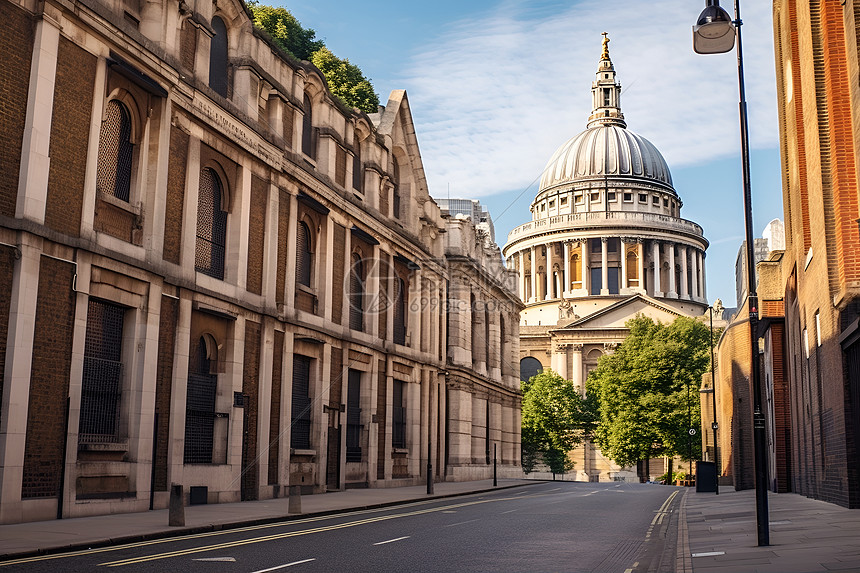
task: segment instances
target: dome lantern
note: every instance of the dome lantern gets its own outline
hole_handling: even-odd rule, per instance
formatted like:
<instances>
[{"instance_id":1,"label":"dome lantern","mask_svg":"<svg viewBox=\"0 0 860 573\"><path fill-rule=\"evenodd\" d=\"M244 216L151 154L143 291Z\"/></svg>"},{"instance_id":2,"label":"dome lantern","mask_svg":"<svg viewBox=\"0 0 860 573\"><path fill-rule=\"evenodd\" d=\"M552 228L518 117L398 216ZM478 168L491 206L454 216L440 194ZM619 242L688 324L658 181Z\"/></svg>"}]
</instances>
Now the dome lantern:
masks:
<instances>
[{"instance_id":1,"label":"dome lantern","mask_svg":"<svg viewBox=\"0 0 860 573\"><path fill-rule=\"evenodd\" d=\"M626 124L620 106L621 86L616 79L616 74L609 53L608 45L610 41L607 32L603 32L602 52L595 80L592 84L593 110L588 119L587 129L603 125L613 125L625 128Z\"/></svg>"}]
</instances>

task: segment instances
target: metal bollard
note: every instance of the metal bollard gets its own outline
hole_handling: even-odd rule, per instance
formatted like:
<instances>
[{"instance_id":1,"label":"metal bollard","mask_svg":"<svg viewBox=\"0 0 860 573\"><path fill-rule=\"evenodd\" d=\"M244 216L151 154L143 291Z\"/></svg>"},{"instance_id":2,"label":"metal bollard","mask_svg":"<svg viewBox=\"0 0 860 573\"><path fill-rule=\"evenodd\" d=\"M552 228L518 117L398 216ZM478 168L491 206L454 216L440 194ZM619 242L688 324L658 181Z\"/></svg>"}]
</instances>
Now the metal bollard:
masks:
<instances>
[{"instance_id":1,"label":"metal bollard","mask_svg":"<svg viewBox=\"0 0 860 573\"><path fill-rule=\"evenodd\" d=\"M183 486L180 484L171 484L169 502L169 526L184 526L185 524L184 504L183 495Z\"/></svg>"},{"instance_id":2,"label":"metal bollard","mask_svg":"<svg viewBox=\"0 0 860 573\"><path fill-rule=\"evenodd\" d=\"M293 514L302 514L301 503L301 486L297 485L289 485L289 492L288 513Z\"/></svg>"}]
</instances>

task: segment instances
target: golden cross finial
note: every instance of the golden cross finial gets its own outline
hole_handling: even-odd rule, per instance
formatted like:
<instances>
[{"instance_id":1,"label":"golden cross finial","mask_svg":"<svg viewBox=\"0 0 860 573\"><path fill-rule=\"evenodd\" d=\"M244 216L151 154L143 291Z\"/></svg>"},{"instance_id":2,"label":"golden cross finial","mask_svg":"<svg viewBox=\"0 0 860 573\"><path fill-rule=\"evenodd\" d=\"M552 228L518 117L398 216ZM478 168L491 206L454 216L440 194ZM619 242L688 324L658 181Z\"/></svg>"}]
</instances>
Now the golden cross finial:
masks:
<instances>
[{"instance_id":1,"label":"golden cross finial","mask_svg":"<svg viewBox=\"0 0 860 573\"><path fill-rule=\"evenodd\" d=\"M607 31L602 33L603 38L602 43L602 50L601 59L606 60L610 59L608 46L609 40Z\"/></svg>"}]
</instances>

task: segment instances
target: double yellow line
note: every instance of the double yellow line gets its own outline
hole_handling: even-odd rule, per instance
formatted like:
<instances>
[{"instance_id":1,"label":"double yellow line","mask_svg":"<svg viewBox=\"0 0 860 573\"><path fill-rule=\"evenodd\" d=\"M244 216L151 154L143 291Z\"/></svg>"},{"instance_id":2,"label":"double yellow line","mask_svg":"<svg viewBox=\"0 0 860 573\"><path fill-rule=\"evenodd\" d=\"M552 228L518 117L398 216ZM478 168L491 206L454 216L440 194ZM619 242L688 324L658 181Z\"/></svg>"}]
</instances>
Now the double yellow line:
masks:
<instances>
[{"instance_id":1,"label":"double yellow line","mask_svg":"<svg viewBox=\"0 0 860 573\"><path fill-rule=\"evenodd\" d=\"M245 545L273 541L300 536L348 528L400 518L414 516L491 502L509 500L513 498L479 500L457 504L402 513L381 516L332 525L254 538L185 549L152 555L138 557L103 563L99 566L116 567L163 559L170 558L211 551L228 549Z\"/></svg>"}]
</instances>

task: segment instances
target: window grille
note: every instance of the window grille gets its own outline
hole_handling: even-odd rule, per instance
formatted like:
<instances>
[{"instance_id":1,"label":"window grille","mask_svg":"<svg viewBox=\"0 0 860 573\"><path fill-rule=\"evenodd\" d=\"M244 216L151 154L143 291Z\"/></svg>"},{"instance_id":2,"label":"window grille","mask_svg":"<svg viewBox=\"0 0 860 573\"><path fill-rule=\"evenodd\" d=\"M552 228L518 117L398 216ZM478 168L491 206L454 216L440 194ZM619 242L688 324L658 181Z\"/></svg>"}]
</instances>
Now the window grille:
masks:
<instances>
[{"instance_id":1,"label":"window grille","mask_svg":"<svg viewBox=\"0 0 860 573\"><path fill-rule=\"evenodd\" d=\"M87 325L84 354L79 437L79 443L114 443L119 441L119 427L123 365L121 361L122 334L125 308L101 301L91 299L88 304Z\"/></svg>"},{"instance_id":2,"label":"window grille","mask_svg":"<svg viewBox=\"0 0 860 573\"><path fill-rule=\"evenodd\" d=\"M360 371L349 369L348 374L347 403L346 418L347 416L346 441L346 462L362 462L362 453L360 445L361 427L360 390L361 375Z\"/></svg>"},{"instance_id":3,"label":"window grille","mask_svg":"<svg viewBox=\"0 0 860 573\"><path fill-rule=\"evenodd\" d=\"M363 294L364 296L364 282L363 262L358 254L353 254L350 272L350 290L349 294L350 308L349 317L351 330L363 331L364 321Z\"/></svg>"},{"instance_id":4,"label":"window grille","mask_svg":"<svg viewBox=\"0 0 860 573\"><path fill-rule=\"evenodd\" d=\"M212 360L208 359L205 341L201 338L198 343L196 352L192 353L187 386L185 432L184 464L205 464L212 463L213 459L215 404L217 385L217 374L210 373Z\"/></svg>"},{"instance_id":5,"label":"window grille","mask_svg":"<svg viewBox=\"0 0 860 573\"><path fill-rule=\"evenodd\" d=\"M305 286L310 287L311 283L312 256L310 232L308 225L304 222L300 222L297 235L297 256L296 275L298 283Z\"/></svg>"},{"instance_id":6,"label":"window grille","mask_svg":"<svg viewBox=\"0 0 860 573\"><path fill-rule=\"evenodd\" d=\"M126 106L116 100L112 100L106 105L105 118L102 124L100 133L97 178L97 187L99 191L112 195L126 202L130 201L130 188L133 152L134 146L131 142L131 118Z\"/></svg>"},{"instance_id":7,"label":"window grille","mask_svg":"<svg viewBox=\"0 0 860 573\"><path fill-rule=\"evenodd\" d=\"M222 188L219 178L211 168L205 168L201 171L200 180L197 219L197 233L195 266L197 271L218 279L224 279L224 268L226 240L227 213L222 208Z\"/></svg>"},{"instance_id":8,"label":"window grille","mask_svg":"<svg viewBox=\"0 0 860 573\"><path fill-rule=\"evenodd\" d=\"M404 392L405 382L396 380L395 379L393 389L393 407L392 448L406 448L406 410L404 406Z\"/></svg>"},{"instance_id":9,"label":"window grille","mask_svg":"<svg viewBox=\"0 0 860 573\"><path fill-rule=\"evenodd\" d=\"M298 449L310 449L311 416L311 402L309 394L311 358L295 354L293 370L291 427L291 448Z\"/></svg>"},{"instance_id":10,"label":"window grille","mask_svg":"<svg viewBox=\"0 0 860 573\"><path fill-rule=\"evenodd\" d=\"M305 94L303 101L302 141L302 151L307 157L316 158L315 147L315 141L312 117L312 105L309 97Z\"/></svg>"},{"instance_id":11,"label":"window grille","mask_svg":"<svg viewBox=\"0 0 860 573\"><path fill-rule=\"evenodd\" d=\"M395 294L394 315L394 342L397 344L405 345L406 339L406 319L407 301L406 282L401 278L397 277L395 281L395 286L396 290Z\"/></svg>"},{"instance_id":12,"label":"window grille","mask_svg":"<svg viewBox=\"0 0 860 573\"><path fill-rule=\"evenodd\" d=\"M226 98L228 95L228 43L226 26L223 20L218 16L212 18L212 27L215 33L211 40L210 51L209 85L218 94Z\"/></svg>"}]
</instances>

